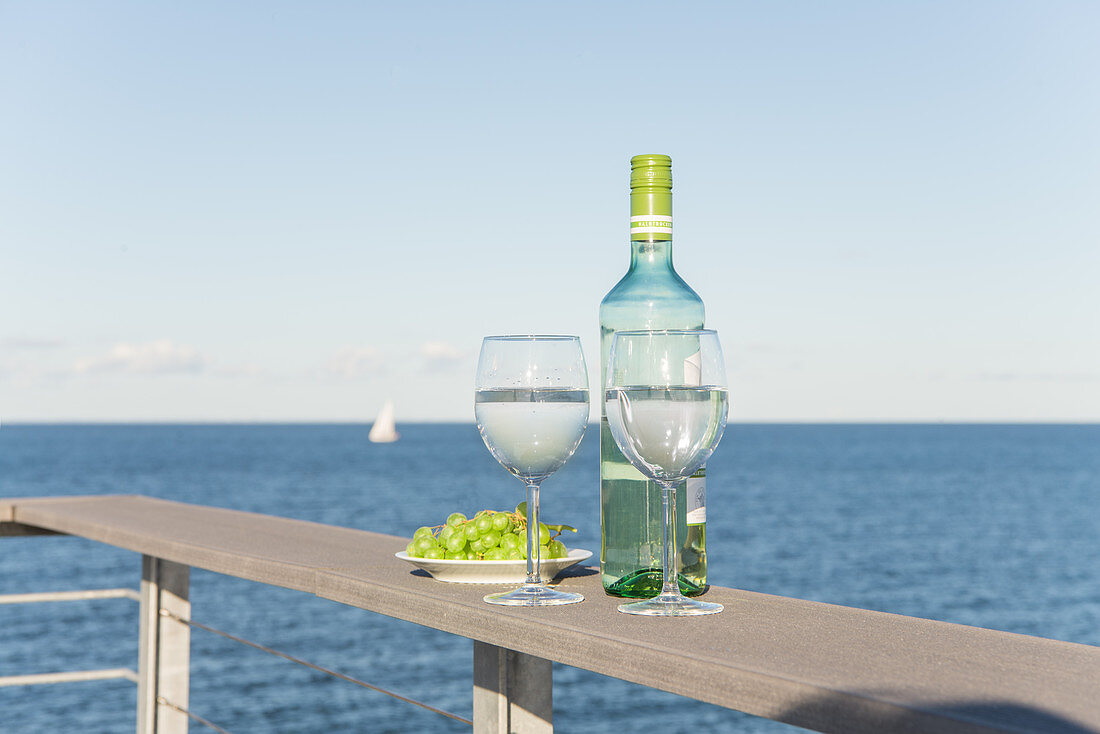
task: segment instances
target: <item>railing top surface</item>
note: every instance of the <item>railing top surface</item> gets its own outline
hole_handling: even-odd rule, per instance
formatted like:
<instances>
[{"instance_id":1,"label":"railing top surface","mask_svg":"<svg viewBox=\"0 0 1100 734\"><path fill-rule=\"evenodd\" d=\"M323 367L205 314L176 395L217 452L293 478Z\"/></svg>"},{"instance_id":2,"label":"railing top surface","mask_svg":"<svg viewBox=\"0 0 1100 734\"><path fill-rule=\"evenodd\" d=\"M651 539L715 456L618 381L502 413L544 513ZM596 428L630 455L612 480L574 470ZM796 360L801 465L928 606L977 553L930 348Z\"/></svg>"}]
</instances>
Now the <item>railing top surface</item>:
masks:
<instances>
[{"instance_id":1,"label":"railing top surface","mask_svg":"<svg viewBox=\"0 0 1100 734\"><path fill-rule=\"evenodd\" d=\"M1100 732L1100 648L1090 646L719 587L711 589L706 598L724 603L727 611L716 616L667 620L622 615L614 611L618 601L604 595L594 568L561 580L559 586L585 594L583 604L541 609L495 607L480 601L490 587L435 582L394 557L408 539L308 522L136 496L98 496L0 500L0 534L21 534L38 528L85 537L126 549L254 581L290 588L463 636L750 713L822 731L849 732Z\"/></svg>"}]
</instances>

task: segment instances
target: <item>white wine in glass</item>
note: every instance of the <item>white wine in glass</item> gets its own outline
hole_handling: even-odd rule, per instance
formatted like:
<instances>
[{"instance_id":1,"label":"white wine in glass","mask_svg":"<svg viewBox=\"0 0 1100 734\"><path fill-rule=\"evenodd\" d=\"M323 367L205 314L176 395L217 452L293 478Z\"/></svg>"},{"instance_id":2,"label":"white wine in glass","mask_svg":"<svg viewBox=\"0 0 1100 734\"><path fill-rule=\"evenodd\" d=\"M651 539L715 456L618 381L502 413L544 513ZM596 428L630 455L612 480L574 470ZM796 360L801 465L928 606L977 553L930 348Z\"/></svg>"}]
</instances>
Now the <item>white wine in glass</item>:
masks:
<instances>
[{"instance_id":1,"label":"white wine in glass","mask_svg":"<svg viewBox=\"0 0 1100 734\"><path fill-rule=\"evenodd\" d=\"M676 575L676 484L683 481L706 462L722 437L728 410L728 389L724 363L716 331L702 330L620 331L613 336L605 386L605 411L615 443L633 466L662 487L663 519L663 583L661 592L652 599L619 605L619 612L656 616L688 616L722 612L722 605L690 599L681 594Z\"/></svg>"},{"instance_id":2,"label":"white wine in glass","mask_svg":"<svg viewBox=\"0 0 1100 734\"><path fill-rule=\"evenodd\" d=\"M561 467L575 452L587 425L589 410L588 378L579 338L574 336L485 336L480 355L475 395L475 414L480 433L488 449L503 467L527 485L527 579L523 586L512 591L485 596L485 601L495 605L534 606L569 604L584 600L580 594L552 589L543 584L540 573L542 547L539 542L539 492L542 482Z\"/></svg>"}]
</instances>

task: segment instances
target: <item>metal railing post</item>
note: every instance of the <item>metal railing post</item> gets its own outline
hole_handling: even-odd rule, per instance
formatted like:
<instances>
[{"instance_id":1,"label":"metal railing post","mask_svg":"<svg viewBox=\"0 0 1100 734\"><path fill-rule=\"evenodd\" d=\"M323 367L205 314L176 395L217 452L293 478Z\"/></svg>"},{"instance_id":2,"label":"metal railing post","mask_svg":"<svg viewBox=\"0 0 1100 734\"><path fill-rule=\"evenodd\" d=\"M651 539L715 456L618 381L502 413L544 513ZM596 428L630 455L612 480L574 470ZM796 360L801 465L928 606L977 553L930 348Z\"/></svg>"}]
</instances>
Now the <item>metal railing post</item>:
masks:
<instances>
[{"instance_id":1,"label":"metal railing post","mask_svg":"<svg viewBox=\"0 0 1100 734\"><path fill-rule=\"evenodd\" d=\"M473 733L478 734L552 734L552 665L549 660L474 640Z\"/></svg>"},{"instance_id":2,"label":"metal railing post","mask_svg":"<svg viewBox=\"0 0 1100 734\"><path fill-rule=\"evenodd\" d=\"M186 711L189 701L189 661L190 627L162 614L161 609L190 620L189 585L189 566L154 557L143 555L142 565L137 720L137 734L188 734L188 717L178 710L160 704L165 701Z\"/></svg>"}]
</instances>

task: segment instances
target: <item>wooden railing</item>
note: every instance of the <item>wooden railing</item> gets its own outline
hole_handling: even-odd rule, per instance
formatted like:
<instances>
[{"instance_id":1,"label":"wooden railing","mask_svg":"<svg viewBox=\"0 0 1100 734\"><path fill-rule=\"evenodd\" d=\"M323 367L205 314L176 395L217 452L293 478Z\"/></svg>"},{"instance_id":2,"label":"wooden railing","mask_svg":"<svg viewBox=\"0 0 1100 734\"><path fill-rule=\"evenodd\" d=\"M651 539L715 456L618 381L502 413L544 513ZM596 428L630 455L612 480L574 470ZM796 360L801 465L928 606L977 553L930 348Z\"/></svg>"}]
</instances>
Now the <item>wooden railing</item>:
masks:
<instances>
[{"instance_id":1,"label":"wooden railing","mask_svg":"<svg viewBox=\"0 0 1100 734\"><path fill-rule=\"evenodd\" d=\"M813 730L848 734L1033 732L1100 733L1100 648L972 627L718 587L707 594L727 607L723 615L665 620L617 614L617 600L604 596L596 573L567 577L559 585L585 594L585 603L541 610L484 605L484 587L441 583L414 573L393 555L407 539L283 518L133 496L0 499L0 535L59 533L80 536L143 554L138 733L187 732L189 619L188 574L191 566L300 591L473 639L474 732L552 732L551 665L554 661Z\"/></svg>"}]
</instances>

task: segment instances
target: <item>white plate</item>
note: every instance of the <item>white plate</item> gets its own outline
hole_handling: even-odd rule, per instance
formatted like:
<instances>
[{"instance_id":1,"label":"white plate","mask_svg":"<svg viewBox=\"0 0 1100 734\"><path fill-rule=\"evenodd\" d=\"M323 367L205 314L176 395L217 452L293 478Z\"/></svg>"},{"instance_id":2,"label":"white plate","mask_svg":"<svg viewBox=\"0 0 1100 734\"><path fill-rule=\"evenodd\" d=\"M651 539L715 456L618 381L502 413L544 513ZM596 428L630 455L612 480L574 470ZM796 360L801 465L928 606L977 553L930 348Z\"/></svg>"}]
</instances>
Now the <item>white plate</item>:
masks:
<instances>
[{"instance_id":1,"label":"white plate","mask_svg":"<svg viewBox=\"0 0 1100 734\"><path fill-rule=\"evenodd\" d=\"M526 560L495 560L467 561L411 557L404 550L394 554L397 558L410 563L427 572L439 581L457 583L488 584L522 583L526 581ZM592 557L592 551L580 549L570 549L565 558L549 559L542 559L540 563L540 573L544 581L548 581L565 569Z\"/></svg>"}]
</instances>

